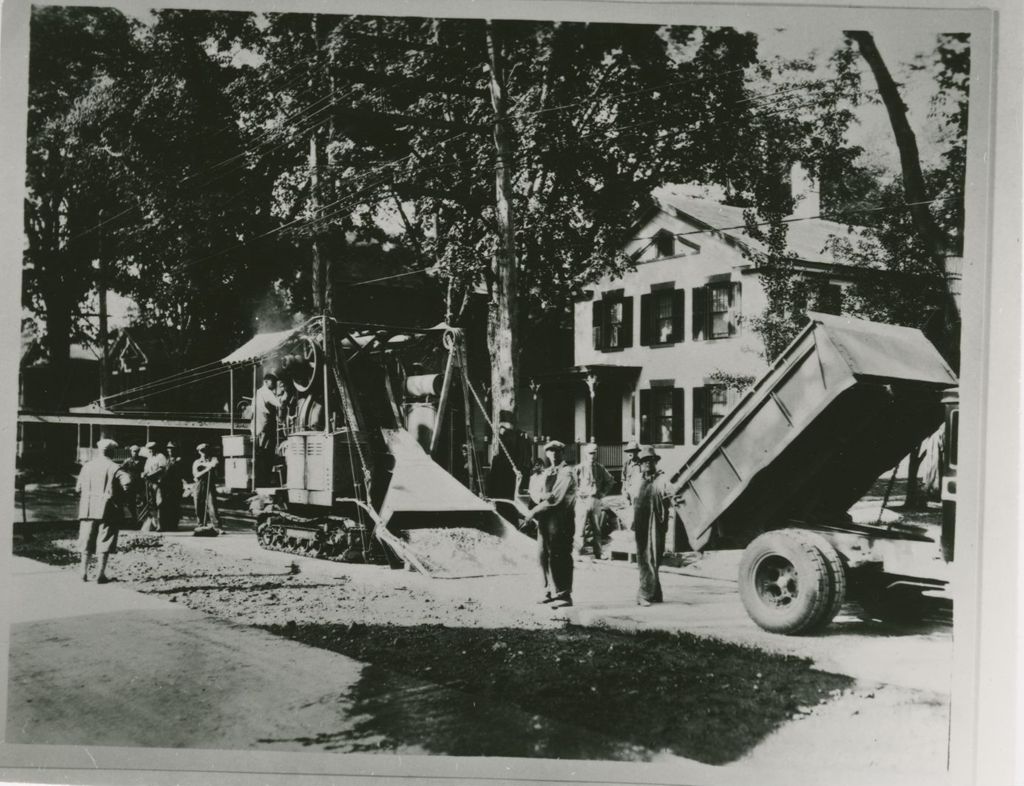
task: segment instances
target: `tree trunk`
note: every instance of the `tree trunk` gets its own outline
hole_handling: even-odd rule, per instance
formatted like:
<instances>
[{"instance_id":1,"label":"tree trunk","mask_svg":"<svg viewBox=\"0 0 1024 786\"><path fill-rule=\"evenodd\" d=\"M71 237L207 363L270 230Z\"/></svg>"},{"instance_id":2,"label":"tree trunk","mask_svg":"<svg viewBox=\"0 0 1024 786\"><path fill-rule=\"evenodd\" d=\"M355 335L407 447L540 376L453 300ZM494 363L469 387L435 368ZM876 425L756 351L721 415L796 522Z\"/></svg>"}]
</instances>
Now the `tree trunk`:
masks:
<instances>
[{"instance_id":1,"label":"tree trunk","mask_svg":"<svg viewBox=\"0 0 1024 786\"><path fill-rule=\"evenodd\" d=\"M72 307L56 282L55 286L43 293L46 329L43 342L50 365L47 386L47 406L52 406L58 411L65 411L69 405L69 384L72 319Z\"/></svg>"},{"instance_id":2,"label":"tree trunk","mask_svg":"<svg viewBox=\"0 0 1024 786\"><path fill-rule=\"evenodd\" d=\"M904 189L915 227L932 259L936 274L942 283L944 328L941 351L955 370L959 370L959 312L946 276L945 261L947 250L946 238L930 212L930 198L925 185L916 138L906 116L907 108L901 98L896 84L878 50L872 35L865 31L845 31L845 35L857 43L862 56L874 75L881 98L886 108L899 152Z\"/></svg>"},{"instance_id":3,"label":"tree trunk","mask_svg":"<svg viewBox=\"0 0 1024 786\"><path fill-rule=\"evenodd\" d=\"M490 70L490 94L495 115L494 138L496 150L496 218L498 226L498 246L491 264L491 281L488 314L488 347L491 360L492 419L496 426L502 411L516 412L518 336L517 313L518 308L512 177L511 173L512 149L506 113L507 101L502 56L494 22L487 19L486 30ZM497 453L498 445L495 437L491 442L491 459Z\"/></svg>"}]
</instances>

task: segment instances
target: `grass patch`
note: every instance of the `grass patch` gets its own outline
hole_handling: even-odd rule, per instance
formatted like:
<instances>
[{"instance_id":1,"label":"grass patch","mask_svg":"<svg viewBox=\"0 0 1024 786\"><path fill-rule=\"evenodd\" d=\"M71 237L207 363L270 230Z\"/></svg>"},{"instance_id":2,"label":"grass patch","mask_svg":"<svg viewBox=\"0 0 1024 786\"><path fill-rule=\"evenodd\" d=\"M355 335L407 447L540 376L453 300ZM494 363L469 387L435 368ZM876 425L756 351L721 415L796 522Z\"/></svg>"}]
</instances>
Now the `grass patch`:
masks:
<instances>
[{"instance_id":1,"label":"grass patch","mask_svg":"<svg viewBox=\"0 0 1024 786\"><path fill-rule=\"evenodd\" d=\"M655 751L664 750L709 764L723 764L737 759L785 721L852 684L851 678L814 670L807 659L769 654L755 649L685 634L643 632L633 635L591 629L539 630L452 628L436 626L286 624L265 627L271 632L318 648L331 650L397 673L455 688L479 701L510 705L532 714L568 723L621 743ZM473 756L472 746L463 738L460 753ZM430 746L430 739L393 740ZM418 726L416 734L431 733Z\"/></svg>"}]
</instances>

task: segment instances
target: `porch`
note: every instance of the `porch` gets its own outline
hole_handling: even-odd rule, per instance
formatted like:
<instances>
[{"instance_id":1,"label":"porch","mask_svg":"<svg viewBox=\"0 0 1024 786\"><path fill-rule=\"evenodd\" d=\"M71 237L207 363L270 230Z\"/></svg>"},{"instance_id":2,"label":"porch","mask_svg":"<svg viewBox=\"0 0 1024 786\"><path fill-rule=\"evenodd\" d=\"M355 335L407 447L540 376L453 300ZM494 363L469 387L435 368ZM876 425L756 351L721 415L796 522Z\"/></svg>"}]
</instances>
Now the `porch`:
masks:
<instances>
[{"instance_id":1,"label":"porch","mask_svg":"<svg viewBox=\"0 0 1024 786\"><path fill-rule=\"evenodd\" d=\"M530 459L541 456L544 442L557 438L566 444L566 458L569 463L578 463L582 444L590 442L597 444L596 461L617 475L623 466L623 447L636 433L633 395L641 367L603 364L593 364L573 367L532 378L530 385L534 400L534 431L530 434L533 450Z\"/></svg>"}]
</instances>

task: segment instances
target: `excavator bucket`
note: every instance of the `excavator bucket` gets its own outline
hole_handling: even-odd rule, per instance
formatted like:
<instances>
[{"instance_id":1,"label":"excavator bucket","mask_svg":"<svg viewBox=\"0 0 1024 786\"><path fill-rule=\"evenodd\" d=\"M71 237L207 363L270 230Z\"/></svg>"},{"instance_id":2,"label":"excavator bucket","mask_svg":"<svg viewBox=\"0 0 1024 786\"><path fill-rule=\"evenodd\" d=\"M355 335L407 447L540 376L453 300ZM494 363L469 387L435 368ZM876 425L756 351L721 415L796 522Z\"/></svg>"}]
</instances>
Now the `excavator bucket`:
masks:
<instances>
[{"instance_id":1,"label":"excavator bucket","mask_svg":"<svg viewBox=\"0 0 1024 786\"><path fill-rule=\"evenodd\" d=\"M385 429L383 433L389 450L395 462L392 478L381 508L376 533L398 556L424 574L439 578L450 578L531 572L535 561L535 546L533 541L500 516L491 504L480 499L433 460L410 433L399 429Z\"/></svg>"}]
</instances>

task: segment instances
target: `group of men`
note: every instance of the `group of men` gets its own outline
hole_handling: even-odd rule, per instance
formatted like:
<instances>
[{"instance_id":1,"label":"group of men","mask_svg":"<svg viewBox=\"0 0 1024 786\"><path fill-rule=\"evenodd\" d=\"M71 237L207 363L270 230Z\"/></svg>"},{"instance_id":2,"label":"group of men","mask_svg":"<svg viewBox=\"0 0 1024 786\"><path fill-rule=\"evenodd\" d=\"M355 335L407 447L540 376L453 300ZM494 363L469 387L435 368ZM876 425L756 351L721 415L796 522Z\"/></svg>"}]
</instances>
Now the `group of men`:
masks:
<instances>
[{"instance_id":1,"label":"group of men","mask_svg":"<svg viewBox=\"0 0 1024 786\"><path fill-rule=\"evenodd\" d=\"M164 445L151 441L143 447L131 445L127 459L119 464L112 459L119 444L112 439L101 439L97 444L97 456L84 464L78 478L80 532L79 545L83 580L88 580L89 559L96 554L99 560L98 583L107 583L106 568L110 553L115 553L119 529L132 528L156 532L177 530L180 522L185 488L190 481L196 480L195 497L198 526L193 534L217 534L218 517L211 474L219 462L205 443L197 447L199 458L189 467L178 455L177 445L172 441Z\"/></svg>"},{"instance_id":2,"label":"group of men","mask_svg":"<svg viewBox=\"0 0 1024 786\"><path fill-rule=\"evenodd\" d=\"M592 544L595 557L600 558L604 510L601 500L611 491L614 481L606 469L596 462L596 445L589 443L582 446L580 463L573 467L565 462L565 444L555 439L543 446L548 465L535 471L530 481L530 495L534 505L526 515L526 521L536 521L539 557L545 593L539 602L555 609L572 606L574 555L580 555L588 542ZM670 510L667 487L657 468L659 457L651 446L641 447L634 442L626 446L625 451L629 457L622 470L622 490L631 506L639 572L638 605L647 606L663 600L658 571L664 548Z\"/></svg>"}]
</instances>

